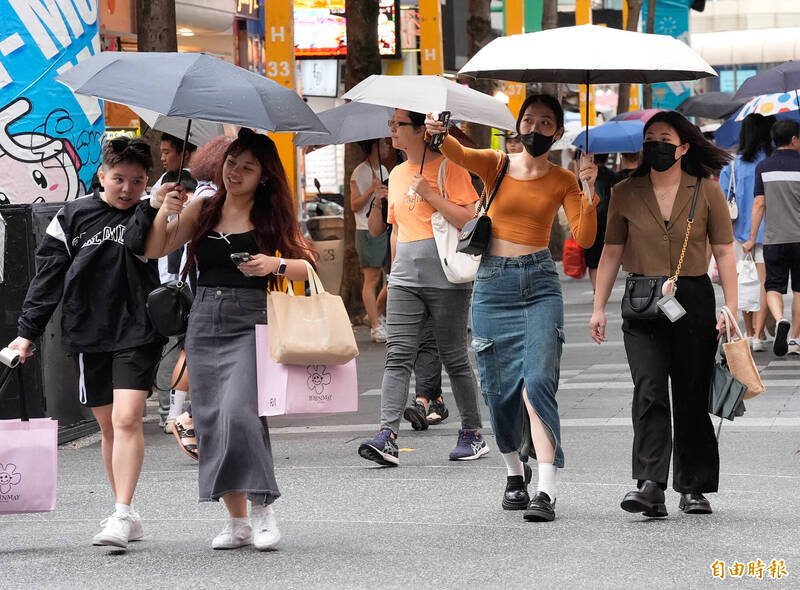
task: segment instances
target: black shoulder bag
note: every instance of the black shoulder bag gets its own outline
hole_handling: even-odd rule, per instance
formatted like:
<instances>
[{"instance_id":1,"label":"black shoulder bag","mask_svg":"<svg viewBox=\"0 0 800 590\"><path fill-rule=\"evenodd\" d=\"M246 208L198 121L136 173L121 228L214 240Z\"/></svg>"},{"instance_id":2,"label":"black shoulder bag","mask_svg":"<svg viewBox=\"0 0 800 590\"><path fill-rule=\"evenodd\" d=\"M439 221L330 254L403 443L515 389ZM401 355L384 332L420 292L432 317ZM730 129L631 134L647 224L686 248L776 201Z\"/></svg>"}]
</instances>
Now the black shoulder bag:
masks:
<instances>
[{"instance_id":1,"label":"black shoulder bag","mask_svg":"<svg viewBox=\"0 0 800 590\"><path fill-rule=\"evenodd\" d=\"M663 313L657 304L661 297L664 284L668 279L676 283L681 270L689 240L702 178L698 177L688 218L687 229L678 264L675 273L671 277L657 276L645 276L628 274L622 299L621 308L622 318L626 320L651 320L665 317Z\"/></svg>"},{"instance_id":2,"label":"black shoulder bag","mask_svg":"<svg viewBox=\"0 0 800 590\"><path fill-rule=\"evenodd\" d=\"M509 163L508 155L503 155L504 159L499 173L496 179L487 203L486 198L487 192L485 188L475 217L463 227L459 235L456 251L472 255L483 255L487 252L492 232L492 222L487 214L490 206L507 171Z\"/></svg>"},{"instance_id":3,"label":"black shoulder bag","mask_svg":"<svg viewBox=\"0 0 800 590\"><path fill-rule=\"evenodd\" d=\"M169 282L153 290L147 297L146 307L149 318L154 327L162 336L169 337L184 334L187 328L189 315L193 301L193 295L186 279L189 269L194 265L189 265L178 280Z\"/></svg>"}]
</instances>

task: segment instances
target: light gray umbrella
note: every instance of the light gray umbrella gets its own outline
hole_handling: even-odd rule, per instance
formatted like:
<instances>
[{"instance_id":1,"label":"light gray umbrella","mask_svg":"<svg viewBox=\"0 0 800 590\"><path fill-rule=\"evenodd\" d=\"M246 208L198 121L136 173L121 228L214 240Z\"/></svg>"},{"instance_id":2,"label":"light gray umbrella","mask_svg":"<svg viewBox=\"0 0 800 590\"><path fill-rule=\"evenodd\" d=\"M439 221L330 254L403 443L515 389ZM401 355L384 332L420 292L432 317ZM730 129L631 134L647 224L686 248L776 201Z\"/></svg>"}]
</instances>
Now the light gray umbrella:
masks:
<instances>
[{"instance_id":1,"label":"light gray umbrella","mask_svg":"<svg viewBox=\"0 0 800 590\"><path fill-rule=\"evenodd\" d=\"M326 134L310 133L298 133L294 139L295 145L301 146L341 144L373 139L385 138L390 136L388 121L393 117L395 109L383 106L356 102L352 102L318 113L318 117L330 132Z\"/></svg>"},{"instance_id":2,"label":"light gray umbrella","mask_svg":"<svg viewBox=\"0 0 800 590\"><path fill-rule=\"evenodd\" d=\"M327 129L297 93L263 76L210 56L196 53L122 52L102 52L83 61L56 78L75 92L134 107L142 107L162 115L185 117L279 132L306 131L326 133Z\"/></svg>"},{"instance_id":3,"label":"light gray umbrella","mask_svg":"<svg viewBox=\"0 0 800 590\"><path fill-rule=\"evenodd\" d=\"M133 111L152 129L178 137L183 136L190 120L184 117L172 117L162 115L141 107L132 107ZM194 120L192 124L188 141L198 147L225 133L223 124L199 120Z\"/></svg>"}]
</instances>

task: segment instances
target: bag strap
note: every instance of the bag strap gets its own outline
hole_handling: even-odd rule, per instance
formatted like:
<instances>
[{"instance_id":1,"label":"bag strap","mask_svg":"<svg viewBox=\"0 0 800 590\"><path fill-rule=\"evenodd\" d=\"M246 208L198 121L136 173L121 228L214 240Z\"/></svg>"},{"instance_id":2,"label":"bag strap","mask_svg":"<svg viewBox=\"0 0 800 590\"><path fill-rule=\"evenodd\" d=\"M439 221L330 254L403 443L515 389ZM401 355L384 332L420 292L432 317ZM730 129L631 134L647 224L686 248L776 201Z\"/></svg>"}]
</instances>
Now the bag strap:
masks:
<instances>
[{"instance_id":1,"label":"bag strap","mask_svg":"<svg viewBox=\"0 0 800 590\"><path fill-rule=\"evenodd\" d=\"M178 348L183 348L185 341L185 334L178 338L176 343L165 352L163 354L159 360L154 373L156 376L154 379L154 384L159 391L169 391L175 388L182 378L186 370L186 359L184 354L183 364L180 372L176 380L166 389L159 386L157 378L158 372L162 363L171 352Z\"/></svg>"},{"instance_id":2,"label":"bag strap","mask_svg":"<svg viewBox=\"0 0 800 590\"><path fill-rule=\"evenodd\" d=\"M490 194L487 202L486 195L487 197L487 191L485 186L479 203L480 204L475 213L475 217L478 217L483 210L483 214L488 214L488 211L495 197L501 183L507 171L509 164L509 158L507 154L502 154L503 162Z\"/></svg>"},{"instance_id":3,"label":"bag strap","mask_svg":"<svg viewBox=\"0 0 800 590\"><path fill-rule=\"evenodd\" d=\"M744 340L744 337L733 313L727 306L722 306L721 311L726 317L726 325L727 339L729 342L733 342L737 340ZM736 339L732 339L731 327L733 326Z\"/></svg>"},{"instance_id":4,"label":"bag strap","mask_svg":"<svg viewBox=\"0 0 800 590\"><path fill-rule=\"evenodd\" d=\"M728 192L726 196L727 200L731 201L736 202L736 187L735 172L735 168L736 158L731 162L731 175L729 181Z\"/></svg>"},{"instance_id":5,"label":"bag strap","mask_svg":"<svg viewBox=\"0 0 800 590\"><path fill-rule=\"evenodd\" d=\"M667 279L673 282L677 282L684 261L686 250L688 245L694 218L702 178L698 177L696 183L690 210L687 222L687 228L677 268L675 273Z\"/></svg>"},{"instance_id":6,"label":"bag strap","mask_svg":"<svg viewBox=\"0 0 800 590\"><path fill-rule=\"evenodd\" d=\"M19 387L19 393L20 419L27 422L29 418L25 396L25 391L22 376L22 365L20 364L13 368L7 367L4 372L2 378L0 378L0 399L10 381L12 376L16 373Z\"/></svg>"},{"instance_id":7,"label":"bag strap","mask_svg":"<svg viewBox=\"0 0 800 590\"><path fill-rule=\"evenodd\" d=\"M311 295L317 295L325 292L325 289L318 275L311 264L308 261L304 260L303 261L307 268L309 288ZM287 294L294 296L295 294L293 285L293 281L288 280Z\"/></svg>"}]
</instances>

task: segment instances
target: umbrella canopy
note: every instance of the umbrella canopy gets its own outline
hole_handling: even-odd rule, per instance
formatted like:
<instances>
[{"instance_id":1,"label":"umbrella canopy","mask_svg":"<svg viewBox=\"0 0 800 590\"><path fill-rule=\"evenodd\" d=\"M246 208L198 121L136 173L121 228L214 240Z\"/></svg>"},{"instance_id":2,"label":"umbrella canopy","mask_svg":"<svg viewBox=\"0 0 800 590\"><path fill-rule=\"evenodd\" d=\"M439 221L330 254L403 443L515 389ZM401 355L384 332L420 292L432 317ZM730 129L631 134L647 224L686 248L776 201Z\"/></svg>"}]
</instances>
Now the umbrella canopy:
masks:
<instances>
[{"instance_id":1,"label":"umbrella canopy","mask_svg":"<svg viewBox=\"0 0 800 590\"><path fill-rule=\"evenodd\" d=\"M742 123L739 114L731 117L717 129L714 136L716 144L724 149L728 149L737 146ZM781 112L776 115L777 120L786 119L792 119L800 122L800 111L796 110Z\"/></svg>"},{"instance_id":2,"label":"umbrella canopy","mask_svg":"<svg viewBox=\"0 0 800 590\"><path fill-rule=\"evenodd\" d=\"M591 129L587 148L586 141L586 132L582 131L572 143L585 153L632 153L642 150L644 122L636 120L629 121L611 121Z\"/></svg>"},{"instance_id":3,"label":"umbrella canopy","mask_svg":"<svg viewBox=\"0 0 800 590\"><path fill-rule=\"evenodd\" d=\"M785 92L758 96L747 101L743 108L740 109L736 116L736 120L740 121L748 115L752 113L757 113L765 116L776 115L794 110L798 110L798 100L797 91L789 93Z\"/></svg>"},{"instance_id":4,"label":"umbrella canopy","mask_svg":"<svg viewBox=\"0 0 800 590\"><path fill-rule=\"evenodd\" d=\"M686 44L669 36L633 32L592 25L581 25L497 38L485 46L460 69L459 74L527 83L532 82L553 82L585 84L620 83L650 83L699 79L718 75L714 69Z\"/></svg>"},{"instance_id":5,"label":"umbrella canopy","mask_svg":"<svg viewBox=\"0 0 800 590\"><path fill-rule=\"evenodd\" d=\"M790 92L795 92L800 86L800 62L790 61L771 69L751 77L744 81L735 94L735 97L750 97L773 93Z\"/></svg>"},{"instance_id":6,"label":"umbrella canopy","mask_svg":"<svg viewBox=\"0 0 800 590\"><path fill-rule=\"evenodd\" d=\"M390 137L390 130L387 123L394 116L394 108L364 103L351 102L317 114L330 133L325 134L311 133L298 133L293 140L296 146L340 144Z\"/></svg>"},{"instance_id":7,"label":"umbrella canopy","mask_svg":"<svg viewBox=\"0 0 800 590\"><path fill-rule=\"evenodd\" d=\"M627 121L636 120L645 123L658 112L661 112L665 109L655 108L632 111L622 113L612 118L611 121Z\"/></svg>"},{"instance_id":8,"label":"umbrella canopy","mask_svg":"<svg viewBox=\"0 0 800 590\"><path fill-rule=\"evenodd\" d=\"M173 117L165 116L141 107L133 107L132 110L151 128L174 136L183 139L190 119L182 117ZM188 141L198 147L219 136L224 134L224 128L222 124L205 121L193 121Z\"/></svg>"},{"instance_id":9,"label":"umbrella canopy","mask_svg":"<svg viewBox=\"0 0 800 590\"><path fill-rule=\"evenodd\" d=\"M323 124L297 93L255 73L207 55L193 53L125 52L102 52L85 60L56 78L75 92L134 107L141 107L163 115L245 126L270 131L302 131L327 132Z\"/></svg>"},{"instance_id":10,"label":"umbrella canopy","mask_svg":"<svg viewBox=\"0 0 800 590\"><path fill-rule=\"evenodd\" d=\"M677 106L676 110L681 113L687 116L693 116L714 119L725 119L740 109L741 106L747 102L747 98L734 98L733 93L721 92L709 92L689 97Z\"/></svg>"},{"instance_id":11,"label":"umbrella canopy","mask_svg":"<svg viewBox=\"0 0 800 590\"><path fill-rule=\"evenodd\" d=\"M565 128L562 137L551 146L551 150L562 150L571 148L575 139L580 133L584 132L583 128L578 127L576 128ZM593 125L590 129L594 129Z\"/></svg>"},{"instance_id":12,"label":"umbrella canopy","mask_svg":"<svg viewBox=\"0 0 800 590\"><path fill-rule=\"evenodd\" d=\"M516 120L506 105L495 98L439 76L394 76L372 75L355 86L342 97L345 99L422 113L450 111L452 120L458 120L481 124L501 129L513 130L516 126Z\"/></svg>"}]
</instances>

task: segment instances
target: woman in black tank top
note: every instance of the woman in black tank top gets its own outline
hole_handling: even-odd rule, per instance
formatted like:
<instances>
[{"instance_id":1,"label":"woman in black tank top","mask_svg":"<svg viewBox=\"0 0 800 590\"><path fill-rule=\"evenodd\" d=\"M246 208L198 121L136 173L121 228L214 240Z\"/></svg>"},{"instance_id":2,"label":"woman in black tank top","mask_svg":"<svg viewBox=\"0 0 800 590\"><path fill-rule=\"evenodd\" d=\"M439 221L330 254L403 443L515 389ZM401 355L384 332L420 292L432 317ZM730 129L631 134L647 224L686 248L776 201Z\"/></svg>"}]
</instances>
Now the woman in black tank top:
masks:
<instances>
[{"instance_id":1,"label":"woman in black tank top","mask_svg":"<svg viewBox=\"0 0 800 590\"><path fill-rule=\"evenodd\" d=\"M210 199L195 199L184 209L183 190L173 184L162 187L151 200L154 219L145 254L150 258L159 257L189 241L188 265L194 262L199 270L197 294L191 311L185 345L195 427L198 436L200 501L224 500L231 519L211 543L214 549L232 549L253 543L258 549L272 549L280 537L271 504L279 497L266 419L258 417L255 339L254 325L266 323L266 292L280 288L283 277L303 282L307 275L305 261L315 260L309 244L302 236L296 216L294 201L274 143L268 138L243 128L227 151L222 163L220 190ZM233 261L231 254L249 254L249 261L239 264ZM247 498L252 503L249 523L247 519ZM169 216L177 214L177 218L168 223Z\"/></svg>"}]
</instances>

